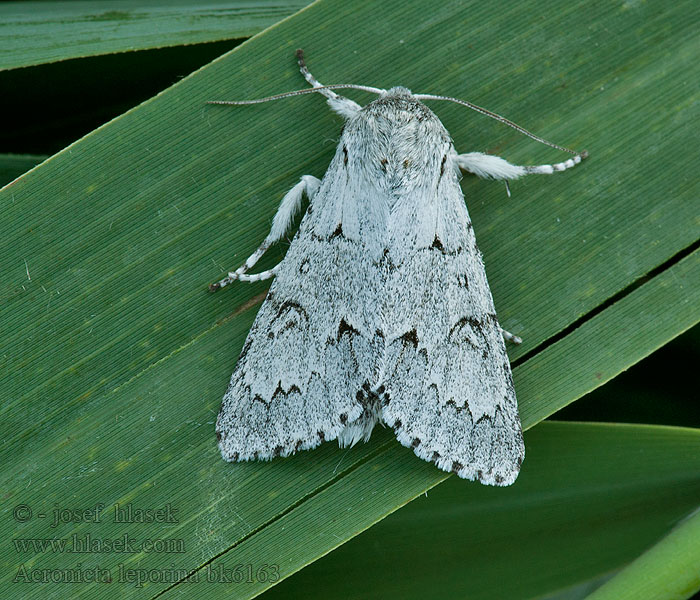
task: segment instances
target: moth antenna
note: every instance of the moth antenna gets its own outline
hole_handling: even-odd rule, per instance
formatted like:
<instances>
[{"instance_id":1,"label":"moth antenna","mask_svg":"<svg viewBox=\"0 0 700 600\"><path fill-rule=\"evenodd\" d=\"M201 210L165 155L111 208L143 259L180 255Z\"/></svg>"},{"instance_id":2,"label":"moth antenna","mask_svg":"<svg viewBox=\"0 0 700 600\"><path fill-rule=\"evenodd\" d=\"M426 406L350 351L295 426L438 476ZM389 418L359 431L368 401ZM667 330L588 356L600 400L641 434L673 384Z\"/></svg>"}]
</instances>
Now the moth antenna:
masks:
<instances>
[{"instance_id":1,"label":"moth antenna","mask_svg":"<svg viewBox=\"0 0 700 600\"><path fill-rule=\"evenodd\" d=\"M293 91L275 95L258 99L238 101L206 101L210 104L231 105L239 105L256 104L288 97L301 95L320 92L322 94L325 90L338 89L355 89L380 95L386 91L381 89L372 87L352 84L333 84L323 86Z\"/></svg>"},{"instance_id":2,"label":"moth antenna","mask_svg":"<svg viewBox=\"0 0 700 600\"><path fill-rule=\"evenodd\" d=\"M321 93L327 98L327 102L331 109L342 116L346 119L352 118L360 112L361 106L352 100L336 93L328 89L322 89ZM320 89L325 87L310 73L304 59L304 53L302 49L297 49L296 55L299 68L302 75L313 88Z\"/></svg>"},{"instance_id":3,"label":"moth antenna","mask_svg":"<svg viewBox=\"0 0 700 600\"><path fill-rule=\"evenodd\" d=\"M300 71L308 83L314 88L322 88L324 87L310 72L305 62L303 49L300 48L296 50L296 55ZM331 99L337 99L339 96L328 89L323 95Z\"/></svg>"},{"instance_id":4,"label":"moth antenna","mask_svg":"<svg viewBox=\"0 0 700 600\"><path fill-rule=\"evenodd\" d=\"M454 102L465 106L473 110L496 120L507 125L532 139L548 146L586 159L588 155L587 151L580 152L560 146L536 135L504 117L470 102L451 97L441 96L426 94L414 94L414 97L420 100L444 100Z\"/></svg>"}]
</instances>

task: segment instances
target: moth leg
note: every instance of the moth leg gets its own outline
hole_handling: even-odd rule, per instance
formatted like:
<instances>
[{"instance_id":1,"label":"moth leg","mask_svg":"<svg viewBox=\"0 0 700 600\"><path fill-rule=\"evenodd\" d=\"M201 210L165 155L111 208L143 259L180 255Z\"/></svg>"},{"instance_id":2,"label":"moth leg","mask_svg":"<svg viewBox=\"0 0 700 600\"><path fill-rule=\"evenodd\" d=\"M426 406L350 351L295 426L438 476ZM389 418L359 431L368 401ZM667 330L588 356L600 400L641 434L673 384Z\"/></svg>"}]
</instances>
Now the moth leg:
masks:
<instances>
[{"instance_id":1,"label":"moth leg","mask_svg":"<svg viewBox=\"0 0 700 600\"><path fill-rule=\"evenodd\" d=\"M216 291L236 280L251 282L267 279L275 275L278 267L257 274L249 275L245 274L249 269L253 268L270 246L284 237L293 221L295 215L300 207L303 194L305 193L311 202L320 187L321 181L312 175L304 175L299 182L284 196L274 217L272 227L269 234L255 252L248 258L244 264L235 271L229 272L227 276L219 281L209 285L209 291Z\"/></svg>"},{"instance_id":2,"label":"moth leg","mask_svg":"<svg viewBox=\"0 0 700 600\"><path fill-rule=\"evenodd\" d=\"M327 101L332 110L333 110L345 118L349 118L357 114L362 109L359 105L353 101L337 94L331 90L326 89L319 92L327 97ZM321 83L310 73L305 63L302 49L298 49L296 54L300 70L302 74L309 84L314 88L323 87Z\"/></svg>"},{"instance_id":3,"label":"moth leg","mask_svg":"<svg viewBox=\"0 0 700 600\"><path fill-rule=\"evenodd\" d=\"M279 269L280 265L279 264L271 269L258 273L250 275L244 273L237 276L238 280L246 282L254 282L268 279L276 275Z\"/></svg>"},{"instance_id":4,"label":"moth leg","mask_svg":"<svg viewBox=\"0 0 700 600\"><path fill-rule=\"evenodd\" d=\"M550 174L572 168L588 156L585 151L566 161L549 165L524 166L514 165L499 157L478 152L457 154L454 158L458 167L483 178L501 180L516 179L528 174Z\"/></svg>"},{"instance_id":5,"label":"moth leg","mask_svg":"<svg viewBox=\"0 0 700 600\"><path fill-rule=\"evenodd\" d=\"M522 339L520 337L513 334L504 329L499 327L501 333L505 340L511 342L515 344L520 344L522 343Z\"/></svg>"}]
</instances>

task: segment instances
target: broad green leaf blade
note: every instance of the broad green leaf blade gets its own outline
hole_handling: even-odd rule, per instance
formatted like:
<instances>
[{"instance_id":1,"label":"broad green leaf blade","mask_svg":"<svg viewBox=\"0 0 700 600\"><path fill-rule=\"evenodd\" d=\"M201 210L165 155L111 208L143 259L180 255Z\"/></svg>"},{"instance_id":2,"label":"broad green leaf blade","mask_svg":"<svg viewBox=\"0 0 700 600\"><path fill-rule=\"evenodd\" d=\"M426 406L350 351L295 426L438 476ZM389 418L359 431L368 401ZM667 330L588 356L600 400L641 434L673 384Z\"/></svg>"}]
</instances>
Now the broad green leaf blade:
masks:
<instances>
[{"instance_id":1,"label":"broad green leaf blade","mask_svg":"<svg viewBox=\"0 0 700 600\"><path fill-rule=\"evenodd\" d=\"M65 0L58 2L26 1L0 3L0 70L27 66L81 57L186 44L191 44L249 37L287 17L308 4L307 0L255 0L248 2L225 0L210 0L204 4L187 0L141 2L136 0L98 1Z\"/></svg>"},{"instance_id":2,"label":"broad green leaf blade","mask_svg":"<svg viewBox=\"0 0 700 600\"><path fill-rule=\"evenodd\" d=\"M681 600L692 597L700 588L700 507L690 517L667 536L600 588L586 598L590 600L630 600L641 597L651 600Z\"/></svg>"},{"instance_id":3,"label":"broad green leaf blade","mask_svg":"<svg viewBox=\"0 0 700 600\"><path fill-rule=\"evenodd\" d=\"M635 558L700 504L700 431L681 428L642 426L546 422L526 434L528 468L511 488L503 490L464 485L454 477L332 553L265 594L263 598L324 598L331 594L340 598L467 598L475 600L539 598L614 571ZM697 552L697 538L694 549L684 554L684 546L668 552L675 561L692 558ZM655 561L654 578L663 578L658 565Z\"/></svg>"},{"instance_id":4,"label":"broad green leaf blade","mask_svg":"<svg viewBox=\"0 0 700 600\"><path fill-rule=\"evenodd\" d=\"M200 570L215 557L237 565L244 549L269 548L263 560L289 575L446 477L398 446L388 431L380 431L371 443L344 453L329 444L318 450L266 464L228 465L217 457L212 424L234 362L266 287L240 285L211 297L204 285L244 260L265 235L281 195L305 173L323 175L341 124L316 96L253 107L225 108L205 106L206 99L255 97L304 86L292 60L295 47L306 47L309 65L321 81L411 86L415 90L465 97L496 110L557 141L592 151L591 161L572 172L518 183L509 201L501 186L466 178L463 184L503 326L525 337L515 380L526 426L572 400L614 374L698 320L700 264L697 251L677 261L698 240L691 157L672 152L693 145L692 129L685 127L690 97L679 81L692 81L697 70L688 1L657 14L644 4L622 12L605 5L553 3L544 13L539 5L519 3L504 10L486 4L454 5L388 2L377 5L322 1L247 43L148 102L89 135L0 192L5 212L0 227L0 271L2 358L2 483L10 503L43 506L125 502L153 508L170 503L180 511L178 523L139 525L134 536L185 540L187 552L99 556L105 568ZM462 151L490 149L522 162L556 161L551 152L458 106L435 106ZM36 519L5 531L5 538L81 534L116 538L127 532L122 524L64 524L56 530ZM6 555L2 582L14 595L28 591L9 584L20 560L37 569L75 565L71 555ZM72 586L71 593L104 597L154 595L173 584L159 580L139 589L126 584ZM306 538L301 557L297 534L317 525L318 503L331 509L340 527L329 537ZM621 315L643 332L631 348L624 335L607 335ZM377 492L365 513L365 496L348 484L357 480ZM603 340L613 361L602 372L597 341ZM630 148L652 149L635 161L628 159ZM627 295L630 284L651 273L650 280ZM561 31L578 32L586 41L560 37ZM276 249L260 268L271 266L282 254ZM63 598L68 586L41 591ZM230 594L231 588L210 586L209 593ZM527 367L541 356L540 375ZM362 53L337 44L350 39ZM611 47L610 26L620 30ZM658 54L661 43L673 60ZM285 518L296 528L280 529ZM626 79L613 79L623 67ZM170 594L187 592L178 584Z\"/></svg>"}]
</instances>

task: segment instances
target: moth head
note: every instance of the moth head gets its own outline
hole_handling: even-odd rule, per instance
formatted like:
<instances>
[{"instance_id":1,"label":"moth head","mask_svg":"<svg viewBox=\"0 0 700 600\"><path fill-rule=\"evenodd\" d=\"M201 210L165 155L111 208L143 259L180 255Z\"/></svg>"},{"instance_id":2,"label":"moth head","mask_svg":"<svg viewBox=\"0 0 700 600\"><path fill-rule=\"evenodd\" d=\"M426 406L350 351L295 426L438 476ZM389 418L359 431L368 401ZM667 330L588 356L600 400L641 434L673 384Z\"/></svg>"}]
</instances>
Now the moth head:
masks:
<instances>
[{"instance_id":1,"label":"moth head","mask_svg":"<svg viewBox=\"0 0 700 600\"><path fill-rule=\"evenodd\" d=\"M381 97L393 96L402 97L402 96L413 97L412 92L407 88L400 86L396 86L386 90L382 90L380 96Z\"/></svg>"},{"instance_id":2,"label":"moth head","mask_svg":"<svg viewBox=\"0 0 700 600\"><path fill-rule=\"evenodd\" d=\"M408 143L418 135L422 138L430 134L432 130L441 137L447 137L447 133L435 114L408 89L404 87L397 86L386 90L382 90L379 97L362 108L357 114L358 119L366 121L370 129L374 130L377 135L398 136L405 136Z\"/></svg>"}]
</instances>

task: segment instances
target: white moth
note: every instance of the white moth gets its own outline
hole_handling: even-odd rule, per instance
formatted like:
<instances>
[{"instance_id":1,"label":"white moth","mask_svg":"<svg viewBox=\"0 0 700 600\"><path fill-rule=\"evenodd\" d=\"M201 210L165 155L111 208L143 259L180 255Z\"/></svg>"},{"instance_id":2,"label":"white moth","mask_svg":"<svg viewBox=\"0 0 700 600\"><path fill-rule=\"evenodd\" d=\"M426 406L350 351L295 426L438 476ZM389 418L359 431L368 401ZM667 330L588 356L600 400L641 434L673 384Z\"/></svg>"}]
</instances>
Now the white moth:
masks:
<instances>
[{"instance_id":1,"label":"white moth","mask_svg":"<svg viewBox=\"0 0 700 600\"><path fill-rule=\"evenodd\" d=\"M524 444L504 337L519 343L519 338L500 329L481 257L459 183L461 169L486 178L509 180L530 173L551 173L575 166L586 156L546 142L505 119L469 103L440 96L413 94L402 86L387 90L351 85L322 86L306 69L301 51L297 52L301 72L313 88L247 102L214 102L222 104L247 104L312 92L324 94L331 108L347 119L334 157L322 181L308 174L284 196L267 238L243 266L209 288L214 291L236 280L256 281L276 276L247 337L221 407L216 427L221 453L226 461L241 461L286 456L336 438L342 448L367 439L378 421L393 428L399 442L441 469L489 485L509 485L516 479L524 456ZM453 100L501 121L537 140L576 155L565 162L552 165L516 166L498 157L475 152L458 155L447 130L422 100ZM276 267L256 275L247 273L271 245L284 237L305 193L310 203L284 259ZM330 90L339 88L357 88L380 95L364 108Z\"/></svg>"}]
</instances>

